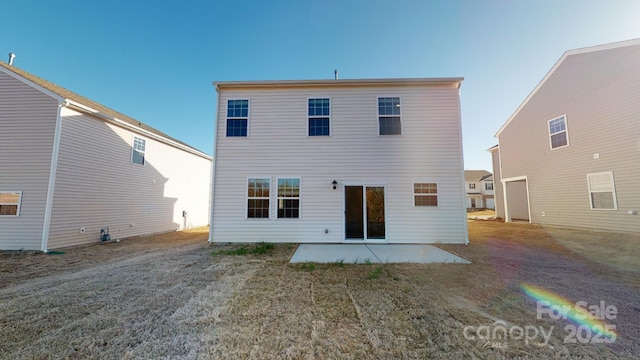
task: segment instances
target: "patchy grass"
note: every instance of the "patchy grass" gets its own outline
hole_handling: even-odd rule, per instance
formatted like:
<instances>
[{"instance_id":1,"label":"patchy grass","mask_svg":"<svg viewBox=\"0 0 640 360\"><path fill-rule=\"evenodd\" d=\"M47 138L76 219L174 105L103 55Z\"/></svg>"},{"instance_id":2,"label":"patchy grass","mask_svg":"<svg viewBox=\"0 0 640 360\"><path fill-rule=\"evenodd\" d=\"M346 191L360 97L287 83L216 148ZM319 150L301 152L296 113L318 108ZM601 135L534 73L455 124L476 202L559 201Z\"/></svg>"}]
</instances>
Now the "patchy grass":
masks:
<instances>
[{"instance_id":1,"label":"patchy grass","mask_svg":"<svg viewBox=\"0 0 640 360\"><path fill-rule=\"evenodd\" d=\"M259 257L251 253L210 256L212 251L232 251L242 247L237 245L207 245L206 231L127 239L117 244L68 249L60 256L0 253L0 358L211 358L222 359L253 358L441 359L460 358L493 359L583 358L604 359L635 358L640 351L640 289L639 264L607 248L614 238L616 249L636 255L640 244L636 236L547 229L527 224L508 224L492 221L469 222L470 245L437 245L473 262L469 264L373 264L362 259L360 264L288 264L295 247L280 243ZM568 321L537 318L535 301L522 290L528 283L570 300L599 304L600 300L617 307L617 318L605 322L616 327L619 337L613 344L566 343ZM479 339L477 330L482 327L494 328L504 323L507 330L535 326L552 331L548 343L511 336L499 339Z\"/></svg>"},{"instance_id":2,"label":"patchy grass","mask_svg":"<svg viewBox=\"0 0 640 360\"><path fill-rule=\"evenodd\" d=\"M312 262L304 262L299 265L299 268L304 271L310 272L315 270L316 268L316 263Z\"/></svg>"},{"instance_id":3,"label":"patchy grass","mask_svg":"<svg viewBox=\"0 0 640 360\"><path fill-rule=\"evenodd\" d=\"M243 245L239 247L233 249L223 250L215 250L211 252L211 256L225 255L229 256L236 255L262 255L274 252L275 246L273 243L266 243L262 242L258 243L249 245Z\"/></svg>"},{"instance_id":4,"label":"patchy grass","mask_svg":"<svg viewBox=\"0 0 640 360\"><path fill-rule=\"evenodd\" d=\"M491 209L467 209L467 214L468 218L474 218L480 216L484 217L488 217L495 216L495 210Z\"/></svg>"},{"instance_id":5,"label":"patchy grass","mask_svg":"<svg viewBox=\"0 0 640 360\"><path fill-rule=\"evenodd\" d=\"M376 279L382 275L383 271L381 266L377 266L367 277L369 280L373 280Z\"/></svg>"}]
</instances>

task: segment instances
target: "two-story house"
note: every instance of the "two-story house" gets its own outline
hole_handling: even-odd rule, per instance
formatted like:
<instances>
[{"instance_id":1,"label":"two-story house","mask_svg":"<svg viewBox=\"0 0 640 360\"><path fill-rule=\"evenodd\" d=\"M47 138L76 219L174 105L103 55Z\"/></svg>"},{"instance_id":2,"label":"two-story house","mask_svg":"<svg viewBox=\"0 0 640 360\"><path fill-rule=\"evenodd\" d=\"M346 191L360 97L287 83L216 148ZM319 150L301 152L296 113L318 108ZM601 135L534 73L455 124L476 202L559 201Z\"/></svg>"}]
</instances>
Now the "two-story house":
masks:
<instances>
[{"instance_id":1,"label":"two-story house","mask_svg":"<svg viewBox=\"0 0 640 360\"><path fill-rule=\"evenodd\" d=\"M212 160L210 156L135 119L4 62L0 62L0 250L46 250L99 242L106 230L113 239L207 225L209 220L209 197Z\"/></svg>"},{"instance_id":2,"label":"two-story house","mask_svg":"<svg viewBox=\"0 0 640 360\"><path fill-rule=\"evenodd\" d=\"M463 78L426 78L422 79L390 79L215 82L218 95L210 242L285 242L318 243L367 242L392 243L468 243L465 208L459 91Z\"/></svg>"},{"instance_id":3,"label":"two-story house","mask_svg":"<svg viewBox=\"0 0 640 360\"><path fill-rule=\"evenodd\" d=\"M495 191L498 203L496 216L507 220L524 219L534 223L627 232L640 232L640 189L638 181L640 174L640 39L567 51L552 68L496 134L499 145L490 149L494 160L494 172L500 191Z\"/></svg>"},{"instance_id":4,"label":"two-story house","mask_svg":"<svg viewBox=\"0 0 640 360\"><path fill-rule=\"evenodd\" d=\"M467 209L480 209L484 208L491 209L495 209L494 200L494 191L493 176L490 172L483 170L465 170L464 175L465 175L466 205Z\"/></svg>"}]
</instances>

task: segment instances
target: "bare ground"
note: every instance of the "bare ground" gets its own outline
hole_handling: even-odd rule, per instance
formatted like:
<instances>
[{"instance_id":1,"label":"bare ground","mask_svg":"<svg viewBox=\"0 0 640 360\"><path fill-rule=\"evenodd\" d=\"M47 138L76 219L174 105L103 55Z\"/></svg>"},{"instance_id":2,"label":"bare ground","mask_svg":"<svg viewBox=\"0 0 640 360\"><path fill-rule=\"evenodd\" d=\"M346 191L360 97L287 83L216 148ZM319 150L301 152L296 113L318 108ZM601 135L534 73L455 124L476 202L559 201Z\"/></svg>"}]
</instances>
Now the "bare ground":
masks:
<instances>
[{"instance_id":1,"label":"bare ground","mask_svg":"<svg viewBox=\"0 0 640 360\"><path fill-rule=\"evenodd\" d=\"M211 250L234 249L239 245L210 246L206 243L207 229L126 239L118 243L67 249L60 256L26 252L0 253L0 359L108 358L251 358L334 358L357 359L424 358L594 358L633 358L640 353L640 269L640 236L586 232L489 221L471 221L469 246L443 245L439 247L471 260L473 264L370 264L287 264L296 246L283 244L267 255L211 255ZM534 284L573 301L582 300L594 305L602 300L617 307L618 317L606 322L615 325L619 336L613 344L565 344L567 321L536 318L536 302L524 294L522 284ZM512 335L498 341L465 338L465 327L494 326L498 320L515 327L535 326L549 330L554 327L549 344L543 344L540 337L529 342Z\"/></svg>"}]
</instances>

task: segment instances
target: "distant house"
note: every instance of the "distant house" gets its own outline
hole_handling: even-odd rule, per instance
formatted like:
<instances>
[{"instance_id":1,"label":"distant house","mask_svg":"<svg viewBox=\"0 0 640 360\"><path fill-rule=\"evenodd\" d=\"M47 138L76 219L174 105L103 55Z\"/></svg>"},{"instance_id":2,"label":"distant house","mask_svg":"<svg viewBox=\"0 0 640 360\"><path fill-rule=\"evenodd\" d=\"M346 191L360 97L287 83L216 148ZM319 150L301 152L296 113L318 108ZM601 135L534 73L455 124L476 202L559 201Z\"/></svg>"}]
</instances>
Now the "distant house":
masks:
<instances>
[{"instance_id":1,"label":"distant house","mask_svg":"<svg viewBox=\"0 0 640 360\"><path fill-rule=\"evenodd\" d=\"M499 204L497 216L506 220L523 219L534 223L617 231L640 232L640 190L638 183L640 174L640 39L567 51L496 134L499 144L489 150L493 153L496 182L502 190L495 193Z\"/></svg>"},{"instance_id":2,"label":"distant house","mask_svg":"<svg viewBox=\"0 0 640 360\"><path fill-rule=\"evenodd\" d=\"M391 243L467 243L467 237L464 201L459 88L463 78L385 79L217 82L218 104L210 242Z\"/></svg>"},{"instance_id":3,"label":"distant house","mask_svg":"<svg viewBox=\"0 0 640 360\"><path fill-rule=\"evenodd\" d=\"M176 230L208 224L209 189L211 157L138 121L10 65L0 61L0 249L8 250L27 249L44 251L74 245L98 242L103 228L114 238Z\"/></svg>"},{"instance_id":4,"label":"distant house","mask_svg":"<svg viewBox=\"0 0 640 360\"><path fill-rule=\"evenodd\" d=\"M469 209L480 209L484 208L491 209L495 209L494 198L494 190L493 177L490 172L483 170L464 170L465 179L466 199L466 207Z\"/></svg>"}]
</instances>

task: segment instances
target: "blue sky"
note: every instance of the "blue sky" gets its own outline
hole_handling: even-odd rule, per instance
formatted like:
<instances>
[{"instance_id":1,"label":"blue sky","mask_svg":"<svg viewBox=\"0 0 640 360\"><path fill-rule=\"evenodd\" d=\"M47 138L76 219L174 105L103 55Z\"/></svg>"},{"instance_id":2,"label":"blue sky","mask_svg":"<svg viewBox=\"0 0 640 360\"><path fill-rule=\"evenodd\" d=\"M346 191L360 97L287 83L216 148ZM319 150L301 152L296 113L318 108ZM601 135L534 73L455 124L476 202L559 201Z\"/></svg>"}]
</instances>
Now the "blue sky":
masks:
<instances>
[{"instance_id":1,"label":"blue sky","mask_svg":"<svg viewBox=\"0 0 640 360\"><path fill-rule=\"evenodd\" d=\"M2 30L0 34L0 57L13 51L17 55L14 65L144 122L209 154L213 152L216 94L211 82L221 80L333 79L333 70L338 68L341 78L465 77L461 90L465 168L491 170L491 157L485 150L496 143L495 133L566 50L640 37L640 0L502 0L436 1L416 0L240 1L88 0L44 1L20 0L2 4Z\"/></svg>"}]
</instances>

